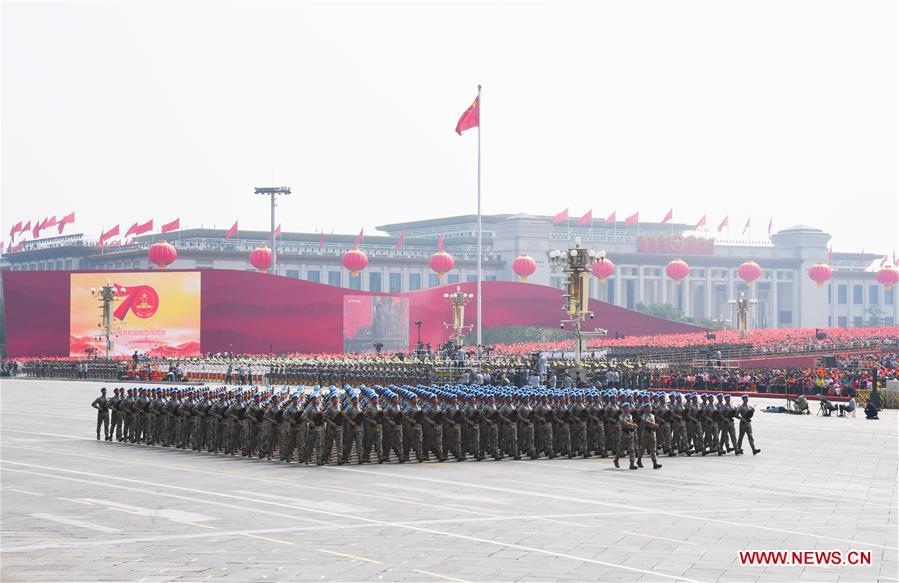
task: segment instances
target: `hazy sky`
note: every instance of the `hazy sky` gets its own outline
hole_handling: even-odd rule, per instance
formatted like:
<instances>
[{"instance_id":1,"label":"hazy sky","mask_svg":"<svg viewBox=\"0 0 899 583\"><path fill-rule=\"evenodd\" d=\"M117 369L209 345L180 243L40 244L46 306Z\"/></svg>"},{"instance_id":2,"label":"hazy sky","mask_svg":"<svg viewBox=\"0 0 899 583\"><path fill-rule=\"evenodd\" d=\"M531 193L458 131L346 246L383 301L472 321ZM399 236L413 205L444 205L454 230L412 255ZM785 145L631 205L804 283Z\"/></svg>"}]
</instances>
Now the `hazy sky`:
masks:
<instances>
[{"instance_id":1,"label":"hazy sky","mask_svg":"<svg viewBox=\"0 0 899 583\"><path fill-rule=\"evenodd\" d=\"M291 185L294 193L279 206L284 230L353 232L385 223L475 211L476 133L454 134L456 120L484 84L485 212L553 214L569 206L574 216L592 208L598 217L617 209L619 218L638 210L644 220L659 220L673 205L676 221L694 222L706 211L713 226L728 212L734 237L752 213L755 238L764 237L771 214L778 228L804 222L830 231L836 251L890 251L896 248L899 217L899 109L896 2L635 2L608 3L387 4L375 3L2 3L2 227L5 240L15 221L77 211L76 230L95 236L101 227L153 218L160 223L180 215L183 226L228 226L239 216L242 228L268 228L268 201L251 193L256 185Z\"/></svg>"}]
</instances>

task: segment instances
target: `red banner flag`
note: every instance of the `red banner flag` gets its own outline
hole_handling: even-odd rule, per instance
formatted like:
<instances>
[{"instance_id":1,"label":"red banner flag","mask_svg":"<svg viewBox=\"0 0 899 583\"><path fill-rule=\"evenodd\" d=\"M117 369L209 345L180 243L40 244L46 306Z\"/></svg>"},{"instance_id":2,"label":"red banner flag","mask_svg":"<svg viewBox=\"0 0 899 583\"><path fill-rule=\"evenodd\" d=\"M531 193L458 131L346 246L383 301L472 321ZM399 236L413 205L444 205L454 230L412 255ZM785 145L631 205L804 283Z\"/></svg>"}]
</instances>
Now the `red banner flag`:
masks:
<instances>
[{"instance_id":1,"label":"red banner flag","mask_svg":"<svg viewBox=\"0 0 899 583\"><path fill-rule=\"evenodd\" d=\"M355 238L353 243L353 247L358 247L361 245L364 238L364 228L359 230L360 231L356 238Z\"/></svg>"},{"instance_id":2,"label":"red banner flag","mask_svg":"<svg viewBox=\"0 0 899 583\"><path fill-rule=\"evenodd\" d=\"M743 234L745 235L750 228L751 221L751 217L747 217L747 220L742 233Z\"/></svg>"},{"instance_id":3,"label":"red banner flag","mask_svg":"<svg viewBox=\"0 0 899 583\"><path fill-rule=\"evenodd\" d=\"M324 236L323 229L320 234L319 249L322 250L324 246Z\"/></svg>"},{"instance_id":4,"label":"red banner flag","mask_svg":"<svg viewBox=\"0 0 899 583\"><path fill-rule=\"evenodd\" d=\"M479 97L476 98L470 107L463 112L457 123L455 130L457 134L461 135L463 131L465 131L474 127L479 127Z\"/></svg>"},{"instance_id":5,"label":"red banner flag","mask_svg":"<svg viewBox=\"0 0 899 583\"><path fill-rule=\"evenodd\" d=\"M108 231L102 233L99 240L100 246L104 246L107 240L120 234L120 227L121 226L117 225Z\"/></svg>"},{"instance_id":6,"label":"red banner flag","mask_svg":"<svg viewBox=\"0 0 899 583\"><path fill-rule=\"evenodd\" d=\"M225 238L226 240L230 240L234 235L238 233L238 224L239 220L236 220L232 227L231 227L227 233Z\"/></svg>"},{"instance_id":7,"label":"red banner flag","mask_svg":"<svg viewBox=\"0 0 899 583\"><path fill-rule=\"evenodd\" d=\"M14 225L13 226L10 231L10 236L11 240L14 240L16 234L18 234L22 229L22 222L20 221Z\"/></svg>"},{"instance_id":8,"label":"red banner flag","mask_svg":"<svg viewBox=\"0 0 899 583\"><path fill-rule=\"evenodd\" d=\"M23 226L20 232L20 234L27 234L31 229L31 221L29 220Z\"/></svg>"},{"instance_id":9,"label":"red banner flag","mask_svg":"<svg viewBox=\"0 0 899 583\"><path fill-rule=\"evenodd\" d=\"M717 229L718 232L720 233L724 227L728 226L728 217L727 214L719 225Z\"/></svg>"},{"instance_id":10,"label":"red banner flag","mask_svg":"<svg viewBox=\"0 0 899 583\"><path fill-rule=\"evenodd\" d=\"M46 229L53 226L56 226L57 222L56 217L55 215L51 217L47 219L46 219L42 227L42 229Z\"/></svg>"},{"instance_id":11,"label":"red banner flag","mask_svg":"<svg viewBox=\"0 0 899 583\"><path fill-rule=\"evenodd\" d=\"M586 225L592 223L593 218L592 215L592 209L589 209L585 215L583 215L579 221L579 225Z\"/></svg>"},{"instance_id":12,"label":"red banner flag","mask_svg":"<svg viewBox=\"0 0 899 583\"><path fill-rule=\"evenodd\" d=\"M705 227L707 223L707 217L708 216L704 215L702 217L694 227L694 230L697 230L701 228L701 227Z\"/></svg>"},{"instance_id":13,"label":"red banner flag","mask_svg":"<svg viewBox=\"0 0 899 583\"><path fill-rule=\"evenodd\" d=\"M405 237L404 232L401 232L401 233L396 244L396 250L400 250L403 246Z\"/></svg>"},{"instance_id":14,"label":"red banner flag","mask_svg":"<svg viewBox=\"0 0 899 583\"><path fill-rule=\"evenodd\" d=\"M673 219L673 208L671 208L662 220L660 224L665 224Z\"/></svg>"},{"instance_id":15,"label":"red banner flag","mask_svg":"<svg viewBox=\"0 0 899 583\"><path fill-rule=\"evenodd\" d=\"M281 236L281 225L279 224L275 230L274 233L274 237L276 238ZM269 239L272 240L272 236L270 234Z\"/></svg>"},{"instance_id":16,"label":"red banner flag","mask_svg":"<svg viewBox=\"0 0 899 583\"><path fill-rule=\"evenodd\" d=\"M66 225L69 224L74 223L75 217L75 213L73 212L66 215L59 220L57 224L58 234L62 234L63 230L64 230Z\"/></svg>"},{"instance_id":17,"label":"red banner flag","mask_svg":"<svg viewBox=\"0 0 899 583\"><path fill-rule=\"evenodd\" d=\"M773 217L772 216L770 220L769 221L768 230L768 234L769 238L772 234L773 224Z\"/></svg>"},{"instance_id":18,"label":"red banner flag","mask_svg":"<svg viewBox=\"0 0 899 583\"><path fill-rule=\"evenodd\" d=\"M569 217L567 208L554 216L553 220L553 224L557 224L564 221L567 221Z\"/></svg>"},{"instance_id":19,"label":"red banner flag","mask_svg":"<svg viewBox=\"0 0 899 583\"><path fill-rule=\"evenodd\" d=\"M164 234L173 231L180 230L180 217L168 223L164 224L161 228L161 233Z\"/></svg>"},{"instance_id":20,"label":"red banner flag","mask_svg":"<svg viewBox=\"0 0 899 583\"><path fill-rule=\"evenodd\" d=\"M153 221L152 219L142 224L136 222L131 226L125 234L123 238L127 238L131 235L140 235L153 230Z\"/></svg>"},{"instance_id":21,"label":"red banner flag","mask_svg":"<svg viewBox=\"0 0 899 583\"><path fill-rule=\"evenodd\" d=\"M626 218L625 220L625 224L631 225L636 224L639 222L639 212L637 212L632 215Z\"/></svg>"},{"instance_id":22,"label":"red banner flag","mask_svg":"<svg viewBox=\"0 0 899 583\"><path fill-rule=\"evenodd\" d=\"M39 238L40 232L44 227L44 223L48 220L46 218L42 221L35 220L34 225L32 229L32 238L35 239Z\"/></svg>"},{"instance_id":23,"label":"red banner flag","mask_svg":"<svg viewBox=\"0 0 899 583\"><path fill-rule=\"evenodd\" d=\"M444 240L445 236L446 235L443 234L439 235L437 243L438 251L442 251L444 247Z\"/></svg>"},{"instance_id":24,"label":"red banner flag","mask_svg":"<svg viewBox=\"0 0 899 583\"><path fill-rule=\"evenodd\" d=\"M617 219L616 218L616 212L618 211L614 211L605 219L605 223L615 223Z\"/></svg>"}]
</instances>

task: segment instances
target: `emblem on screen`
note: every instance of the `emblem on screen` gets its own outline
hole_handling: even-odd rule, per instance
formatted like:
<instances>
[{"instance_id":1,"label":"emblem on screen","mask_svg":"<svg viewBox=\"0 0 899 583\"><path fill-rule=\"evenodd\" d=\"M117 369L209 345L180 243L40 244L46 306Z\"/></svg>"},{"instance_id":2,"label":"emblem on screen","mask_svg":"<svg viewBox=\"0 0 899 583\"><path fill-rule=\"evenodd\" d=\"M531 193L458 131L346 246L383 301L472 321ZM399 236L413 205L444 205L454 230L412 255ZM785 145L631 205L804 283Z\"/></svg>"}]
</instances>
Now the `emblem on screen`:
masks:
<instances>
[{"instance_id":1,"label":"emblem on screen","mask_svg":"<svg viewBox=\"0 0 899 583\"><path fill-rule=\"evenodd\" d=\"M122 286L116 285L123 297L121 301L114 313L114 317L119 320L124 320L129 311L133 313L136 317L144 319L152 317L157 311L159 307L159 297L155 289L148 285Z\"/></svg>"}]
</instances>

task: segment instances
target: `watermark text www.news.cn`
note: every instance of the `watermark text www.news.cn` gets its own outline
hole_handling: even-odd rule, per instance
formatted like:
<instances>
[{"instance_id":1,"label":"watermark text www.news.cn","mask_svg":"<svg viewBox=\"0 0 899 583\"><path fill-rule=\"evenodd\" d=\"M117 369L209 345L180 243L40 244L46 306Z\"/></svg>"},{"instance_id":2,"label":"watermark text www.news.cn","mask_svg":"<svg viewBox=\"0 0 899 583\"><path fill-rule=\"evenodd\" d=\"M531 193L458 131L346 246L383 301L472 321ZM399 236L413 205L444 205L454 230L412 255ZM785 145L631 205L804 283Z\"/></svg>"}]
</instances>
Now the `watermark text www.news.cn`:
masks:
<instances>
[{"instance_id":1,"label":"watermark text www.news.cn","mask_svg":"<svg viewBox=\"0 0 899 583\"><path fill-rule=\"evenodd\" d=\"M806 565L857 566L870 565L872 561L872 551L848 550L850 551L831 550L753 550L751 551L739 551L739 560L742 565Z\"/></svg>"}]
</instances>

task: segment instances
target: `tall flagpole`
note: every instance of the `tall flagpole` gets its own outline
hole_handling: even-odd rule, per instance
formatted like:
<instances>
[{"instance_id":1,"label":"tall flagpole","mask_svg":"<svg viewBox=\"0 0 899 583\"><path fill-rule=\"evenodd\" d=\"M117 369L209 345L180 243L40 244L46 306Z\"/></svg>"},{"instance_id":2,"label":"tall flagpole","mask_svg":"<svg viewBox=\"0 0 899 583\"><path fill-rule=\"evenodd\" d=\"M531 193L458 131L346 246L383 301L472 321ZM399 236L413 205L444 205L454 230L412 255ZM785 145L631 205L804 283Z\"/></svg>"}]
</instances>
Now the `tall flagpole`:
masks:
<instances>
[{"instance_id":1,"label":"tall flagpole","mask_svg":"<svg viewBox=\"0 0 899 583\"><path fill-rule=\"evenodd\" d=\"M483 115L482 88L480 84L478 86L478 139L477 162L477 278L476 291L477 301L476 305L477 319L477 344L478 356L480 359L482 340L482 228L481 205L481 137L483 125Z\"/></svg>"}]
</instances>

